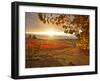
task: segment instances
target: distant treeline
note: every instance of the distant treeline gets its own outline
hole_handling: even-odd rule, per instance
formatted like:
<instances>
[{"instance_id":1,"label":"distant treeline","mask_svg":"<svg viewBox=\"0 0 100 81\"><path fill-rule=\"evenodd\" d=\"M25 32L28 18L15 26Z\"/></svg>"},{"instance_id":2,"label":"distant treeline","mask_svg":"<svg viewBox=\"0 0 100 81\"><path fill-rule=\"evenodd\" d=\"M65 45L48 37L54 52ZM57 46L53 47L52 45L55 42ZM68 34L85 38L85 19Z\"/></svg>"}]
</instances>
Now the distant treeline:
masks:
<instances>
[{"instance_id":1,"label":"distant treeline","mask_svg":"<svg viewBox=\"0 0 100 81\"><path fill-rule=\"evenodd\" d=\"M27 37L25 38L30 39L37 39L37 37L35 35L29 34L25 36Z\"/></svg>"}]
</instances>

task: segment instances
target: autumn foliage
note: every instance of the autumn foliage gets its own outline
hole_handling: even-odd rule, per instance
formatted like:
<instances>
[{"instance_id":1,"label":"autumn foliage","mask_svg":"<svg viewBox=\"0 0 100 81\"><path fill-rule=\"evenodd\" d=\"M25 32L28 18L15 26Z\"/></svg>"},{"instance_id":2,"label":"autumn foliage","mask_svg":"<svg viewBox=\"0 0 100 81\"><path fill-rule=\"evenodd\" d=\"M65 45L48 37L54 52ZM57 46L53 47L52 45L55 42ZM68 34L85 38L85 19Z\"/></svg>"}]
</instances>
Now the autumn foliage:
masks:
<instances>
[{"instance_id":1,"label":"autumn foliage","mask_svg":"<svg viewBox=\"0 0 100 81\"><path fill-rule=\"evenodd\" d=\"M77 15L71 14L73 15L69 14L51 14L53 13L49 14L43 13L39 13L38 16L41 21L45 24L51 24L65 28L64 29L64 33L68 34L72 34L76 35L77 39L78 37L77 45L78 47L84 50L88 50L89 48L89 16L87 15Z\"/></svg>"}]
</instances>

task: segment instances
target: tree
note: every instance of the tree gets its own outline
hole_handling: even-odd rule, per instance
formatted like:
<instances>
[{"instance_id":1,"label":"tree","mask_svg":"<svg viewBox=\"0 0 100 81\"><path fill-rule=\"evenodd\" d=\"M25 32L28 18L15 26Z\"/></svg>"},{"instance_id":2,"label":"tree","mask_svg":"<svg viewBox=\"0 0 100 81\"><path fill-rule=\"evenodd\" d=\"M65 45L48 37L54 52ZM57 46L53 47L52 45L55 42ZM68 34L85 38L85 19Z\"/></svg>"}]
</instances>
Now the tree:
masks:
<instances>
[{"instance_id":1,"label":"tree","mask_svg":"<svg viewBox=\"0 0 100 81\"><path fill-rule=\"evenodd\" d=\"M83 31L79 34L78 39L78 46L79 46L83 49L85 49L83 50L89 49L89 16L85 15L75 15L75 18L72 23L76 25L77 27L75 28L79 27L81 27L79 28Z\"/></svg>"},{"instance_id":2,"label":"tree","mask_svg":"<svg viewBox=\"0 0 100 81\"><path fill-rule=\"evenodd\" d=\"M32 39L36 39L38 38L34 35L33 34Z\"/></svg>"},{"instance_id":3,"label":"tree","mask_svg":"<svg viewBox=\"0 0 100 81\"><path fill-rule=\"evenodd\" d=\"M80 47L82 47L84 49L88 49L89 47L89 16L87 15L77 15L63 14L59 14L53 15L55 14L48 14L50 15L43 13L39 13L38 15L40 20L45 24L52 24L63 27L64 29L64 33L69 34L75 34L75 35L78 39L77 45Z\"/></svg>"}]
</instances>

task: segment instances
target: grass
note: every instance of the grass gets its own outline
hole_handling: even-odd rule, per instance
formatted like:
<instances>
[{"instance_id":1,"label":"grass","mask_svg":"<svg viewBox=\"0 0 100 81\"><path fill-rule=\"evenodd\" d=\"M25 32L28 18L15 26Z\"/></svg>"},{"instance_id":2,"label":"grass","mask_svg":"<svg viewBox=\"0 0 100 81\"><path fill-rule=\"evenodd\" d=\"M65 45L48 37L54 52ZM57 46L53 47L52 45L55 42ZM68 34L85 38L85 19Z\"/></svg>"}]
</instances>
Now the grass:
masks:
<instances>
[{"instance_id":1,"label":"grass","mask_svg":"<svg viewBox=\"0 0 100 81\"><path fill-rule=\"evenodd\" d=\"M89 65L89 52L88 50L86 51L81 50L81 49L76 46L75 47L76 40L63 40L65 39L59 40L49 40L33 39L26 39L26 51L25 49L26 55L26 62L25 60L26 64L25 67L28 68L44 67L51 67L66 66L74 66L85 65Z\"/></svg>"}]
</instances>

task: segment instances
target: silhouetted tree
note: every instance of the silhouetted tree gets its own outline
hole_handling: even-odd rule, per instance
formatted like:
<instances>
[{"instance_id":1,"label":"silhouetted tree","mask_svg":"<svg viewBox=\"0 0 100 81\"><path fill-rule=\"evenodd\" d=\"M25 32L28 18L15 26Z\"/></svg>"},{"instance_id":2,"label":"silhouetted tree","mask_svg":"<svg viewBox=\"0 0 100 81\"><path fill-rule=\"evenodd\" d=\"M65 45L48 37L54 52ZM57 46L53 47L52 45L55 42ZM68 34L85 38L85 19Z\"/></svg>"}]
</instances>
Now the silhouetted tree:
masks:
<instances>
[{"instance_id":1,"label":"silhouetted tree","mask_svg":"<svg viewBox=\"0 0 100 81\"><path fill-rule=\"evenodd\" d=\"M33 34L32 39L36 39L38 38L34 35Z\"/></svg>"}]
</instances>

